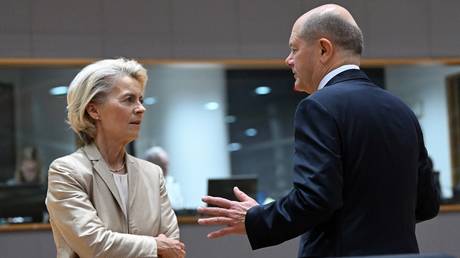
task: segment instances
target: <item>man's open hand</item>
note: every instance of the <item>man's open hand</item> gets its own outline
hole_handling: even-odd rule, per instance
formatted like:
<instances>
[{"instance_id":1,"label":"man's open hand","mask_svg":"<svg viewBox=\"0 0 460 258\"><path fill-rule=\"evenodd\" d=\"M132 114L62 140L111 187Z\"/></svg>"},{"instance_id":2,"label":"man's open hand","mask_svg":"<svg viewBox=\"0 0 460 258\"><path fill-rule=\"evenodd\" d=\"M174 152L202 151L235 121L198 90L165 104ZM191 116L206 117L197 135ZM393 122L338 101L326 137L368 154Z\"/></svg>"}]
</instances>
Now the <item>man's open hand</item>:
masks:
<instances>
[{"instance_id":1,"label":"man's open hand","mask_svg":"<svg viewBox=\"0 0 460 258\"><path fill-rule=\"evenodd\" d=\"M247 210L259 204L256 201L240 190L236 186L233 189L235 195L239 201L232 201L221 197L203 196L202 201L210 205L218 206L216 207L199 207L198 212L210 217L198 219L198 223L202 225L224 225L225 227L210 233L206 236L211 239L220 237L231 234L246 234L245 223L245 218Z\"/></svg>"}]
</instances>

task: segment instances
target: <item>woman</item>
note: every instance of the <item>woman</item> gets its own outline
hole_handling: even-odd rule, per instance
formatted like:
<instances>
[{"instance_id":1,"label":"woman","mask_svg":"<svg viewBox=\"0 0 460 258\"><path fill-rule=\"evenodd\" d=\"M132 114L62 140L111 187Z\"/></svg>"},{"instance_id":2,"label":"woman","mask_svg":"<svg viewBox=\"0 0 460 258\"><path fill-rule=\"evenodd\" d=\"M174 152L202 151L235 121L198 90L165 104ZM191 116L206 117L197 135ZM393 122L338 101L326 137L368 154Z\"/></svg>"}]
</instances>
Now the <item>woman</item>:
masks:
<instances>
[{"instance_id":1,"label":"woman","mask_svg":"<svg viewBox=\"0 0 460 258\"><path fill-rule=\"evenodd\" d=\"M25 147L22 151L20 157L20 161L15 172L15 177L7 181L7 184L11 185L22 184L42 184L41 175L41 164L38 155L37 150L33 147Z\"/></svg>"},{"instance_id":2,"label":"woman","mask_svg":"<svg viewBox=\"0 0 460 258\"><path fill-rule=\"evenodd\" d=\"M118 59L109 59L96 62L84 68L74 79L70 85L67 98L68 121L72 128L84 142L84 146L72 154L55 160L50 166L47 197L46 201L50 217L58 257L185 257L185 247L179 240L179 231L176 218L168 200L161 169L152 163L138 159L126 153L125 145L137 138L145 109L142 103L144 89L147 79L146 70L134 60Z\"/></svg>"}]
</instances>

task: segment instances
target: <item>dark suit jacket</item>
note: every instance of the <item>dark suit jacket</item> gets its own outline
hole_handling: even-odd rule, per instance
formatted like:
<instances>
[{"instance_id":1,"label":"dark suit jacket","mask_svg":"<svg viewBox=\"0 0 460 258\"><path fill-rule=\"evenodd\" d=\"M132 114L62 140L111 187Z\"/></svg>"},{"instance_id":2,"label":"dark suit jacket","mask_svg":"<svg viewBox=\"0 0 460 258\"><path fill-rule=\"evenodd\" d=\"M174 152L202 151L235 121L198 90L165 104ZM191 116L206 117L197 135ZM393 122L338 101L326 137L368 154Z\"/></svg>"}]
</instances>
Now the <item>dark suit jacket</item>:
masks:
<instances>
[{"instance_id":1,"label":"dark suit jacket","mask_svg":"<svg viewBox=\"0 0 460 258\"><path fill-rule=\"evenodd\" d=\"M306 98L298 105L295 117L294 183L291 192L279 200L269 205L254 207L247 212L245 225L249 240L253 249L274 245L295 237L301 235L299 257L341 256L402 253L417 253L418 249L415 233L415 222L432 218L437 215L439 208L438 191L435 186L433 176L427 165L427 155L420 126L415 115L400 99L373 84L361 70L347 70L334 77L325 87Z\"/></svg>"}]
</instances>

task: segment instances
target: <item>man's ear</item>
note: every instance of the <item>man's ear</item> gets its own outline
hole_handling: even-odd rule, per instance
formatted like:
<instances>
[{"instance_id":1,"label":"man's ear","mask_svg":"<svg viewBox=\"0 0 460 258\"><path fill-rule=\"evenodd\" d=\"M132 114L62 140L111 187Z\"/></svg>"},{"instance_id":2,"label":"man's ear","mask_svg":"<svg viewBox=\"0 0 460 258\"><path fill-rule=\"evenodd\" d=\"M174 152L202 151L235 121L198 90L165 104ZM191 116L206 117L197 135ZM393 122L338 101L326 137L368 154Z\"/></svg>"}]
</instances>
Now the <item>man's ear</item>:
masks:
<instances>
[{"instance_id":1,"label":"man's ear","mask_svg":"<svg viewBox=\"0 0 460 258\"><path fill-rule=\"evenodd\" d=\"M96 120L100 120L100 116L99 111L96 104L92 102L91 102L87 105L86 110L86 111L92 119Z\"/></svg>"},{"instance_id":2,"label":"man's ear","mask_svg":"<svg viewBox=\"0 0 460 258\"><path fill-rule=\"evenodd\" d=\"M320 59L322 63L325 63L329 61L333 55L334 50L335 50L333 45L332 45L331 41L326 38L321 38L319 39L320 55Z\"/></svg>"}]
</instances>

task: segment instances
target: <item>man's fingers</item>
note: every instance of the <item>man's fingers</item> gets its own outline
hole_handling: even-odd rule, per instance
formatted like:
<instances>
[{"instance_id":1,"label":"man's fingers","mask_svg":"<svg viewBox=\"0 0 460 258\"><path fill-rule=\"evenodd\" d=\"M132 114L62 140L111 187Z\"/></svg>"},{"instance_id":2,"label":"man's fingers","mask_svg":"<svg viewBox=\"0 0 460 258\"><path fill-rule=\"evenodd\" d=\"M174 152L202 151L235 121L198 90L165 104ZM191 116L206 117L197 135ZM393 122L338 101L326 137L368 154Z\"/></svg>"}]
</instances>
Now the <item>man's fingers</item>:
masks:
<instances>
[{"instance_id":1,"label":"man's fingers","mask_svg":"<svg viewBox=\"0 0 460 258\"><path fill-rule=\"evenodd\" d=\"M213 239L225 236L234 233L234 228L232 227L226 227L219 230L210 233L206 236L210 239Z\"/></svg>"},{"instance_id":2,"label":"man's fingers","mask_svg":"<svg viewBox=\"0 0 460 258\"><path fill-rule=\"evenodd\" d=\"M224 208L229 208L231 205L231 201L227 199L219 197L208 196L204 196L202 199L202 201L208 204Z\"/></svg>"},{"instance_id":3,"label":"man's fingers","mask_svg":"<svg viewBox=\"0 0 460 258\"><path fill-rule=\"evenodd\" d=\"M224 217L214 217L210 218L204 218L198 219L198 224L203 225L229 225L233 224L234 221L232 219Z\"/></svg>"},{"instance_id":4,"label":"man's fingers","mask_svg":"<svg viewBox=\"0 0 460 258\"><path fill-rule=\"evenodd\" d=\"M254 200L245 193L239 189L239 188L235 186L233 189L234 193L234 194L237 198L239 201L243 201Z\"/></svg>"},{"instance_id":5,"label":"man's fingers","mask_svg":"<svg viewBox=\"0 0 460 258\"><path fill-rule=\"evenodd\" d=\"M227 209L216 207L199 207L197 210L199 213L210 216L224 216L228 217L229 212Z\"/></svg>"}]
</instances>

